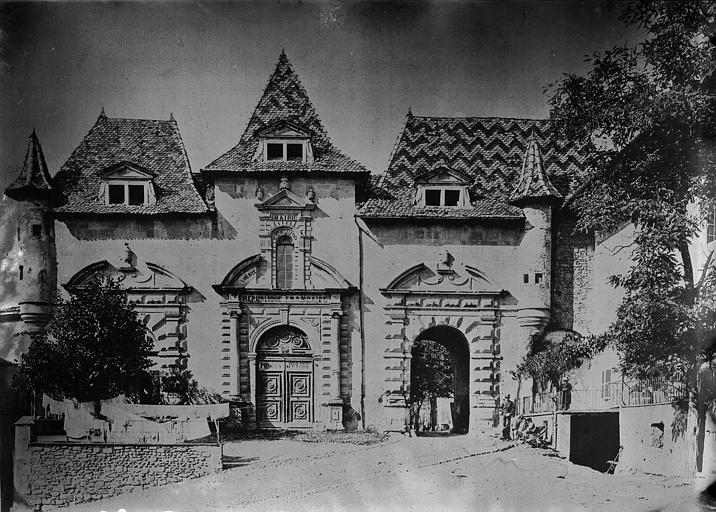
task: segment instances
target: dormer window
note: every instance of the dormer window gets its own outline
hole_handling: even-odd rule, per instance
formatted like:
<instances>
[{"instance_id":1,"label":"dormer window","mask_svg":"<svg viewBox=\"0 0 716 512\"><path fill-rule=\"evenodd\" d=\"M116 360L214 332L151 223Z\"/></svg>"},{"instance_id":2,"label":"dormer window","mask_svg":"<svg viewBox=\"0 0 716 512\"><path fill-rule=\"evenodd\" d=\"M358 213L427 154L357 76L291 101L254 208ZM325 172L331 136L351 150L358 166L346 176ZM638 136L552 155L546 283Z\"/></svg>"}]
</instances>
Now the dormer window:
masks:
<instances>
[{"instance_id":1,"label":"dormer window","mask_svg":"<svg viewBox=\"0 0 716 512\"><path fill-rule=\"evenodd\" d=\"M469 199L468 187L470 180L469 176L462 173L445 168L420 174L416 179L416 205L423 206L456 207L468 207L471 205Z\"/></svg>"},{"instance_id":2,"label":"dormer window","mask_svg":"<svg viewBox=\"0 0 716 512\"><path fill-rule=\"evenodd\" d=\"M266 161L294 161L303 162L305 161L304 156L305 153L304 148L307 142L283 141L266 141L265 145L266 149Z\"/></svg>"},{"instance_id":3,"label":"dormer window","mask_svg":"<svg viewBox=\"0 0 716 512\"><path fill-rule=\"evenodd\" d=\"M146 183L138 184L124 181L120 182L113 180L108 182L108 204L121 204L134 206L139 205L149 204L148 193L148 187Z\"/></svg>"},{"instance_id":4,"label":"dormer window","mask_svg":"<svg viewBox=\"0 0 716 512\"><path fill-rule=\"evenodd\" d=\"M310 140L313 132L290 122L282 121L271 125L257 132L259 143L254 160L269 162L290 162L313 163L313 154Z\"/></svg>"},{"instance_id":5,"label":"dormer window","mask_svg":"<svg viewBox=\"0 0 716 512\"><path fill-rule=\"evenodd\" d=\"M425 206L459 206L462 192L459 188L455 189L439 188L425 188Z\"/></svg>"},{"instance_id":6,"label":"dormer window","mask_svg":"<svg viewBox=\"0 0 716 512\"><path fill-rule=\"evenodd\" d=\"M106 169L99 173L102 178L102 182L99 193L99 199L108 205L140 206L152 204L156 202L153 183L154 174L146 169L134 164L123 162Z\"/></svg>"}]
</instances>

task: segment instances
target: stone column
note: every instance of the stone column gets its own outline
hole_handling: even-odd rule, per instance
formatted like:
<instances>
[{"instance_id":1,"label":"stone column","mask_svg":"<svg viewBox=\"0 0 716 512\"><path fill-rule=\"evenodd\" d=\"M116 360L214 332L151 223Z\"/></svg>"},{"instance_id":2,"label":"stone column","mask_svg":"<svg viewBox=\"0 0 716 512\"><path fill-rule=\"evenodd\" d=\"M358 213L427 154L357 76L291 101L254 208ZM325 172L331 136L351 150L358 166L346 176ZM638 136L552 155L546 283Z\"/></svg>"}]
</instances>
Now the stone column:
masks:
<instances>
[{"instance_id":1,"label":"stone column","mask_svg":"<svg viewBox=\"0 0 716 512\"><path fill-rule=\"evenodd\" d=\"M30 484L30 479L32 467L31 454L29 450L29 445L32 440L32 433L34 426L34 419L29 416L23 416L15 424L15 442L13 456L14 464L13 468L14 502L21 503L30 501L30 495L32 491Z\"/></svg>"},{"instance_id":2,"label":"stone column","mask_svg":"<svg viewBox=\"0 0 716 512\"><path fill-rule=\"evenodd\" d=\"M250 389L249 391L251 399L251 405L253 412L249 419L253 424L252 427L258 427L257 395L257 372L256 353L249 353L247 356L249 363L249 369Z\"/></svg>"},{"instance_id":3,"label":"stone column","mask_svg":"<svg viewBox=\"0 0 716 512\"><path fill-rule=\"evenodd\" d=\"M230 351L229 355L230 359L230 373L231 377L229 391L232 400L238 400L239 396L239 377L240 373L239 362L239 339L238 339L240 315L239 311L230 311Z\"/></svg>"},{"instance_id":4,"label":"stone column","mask_svg":"<svg viewBox=\"0 0 716 512\"><path fill-rule=\"evenodd\" d=\"M334 307L331 311L331 348L329 361L330 363L330 397L326 404L328 408L329 416L324 420L327 428L332 429L342 429L343 400L341 396L340 381L340 321L343 311Z\"/></svg>"},{"instance_id":5,"label":"stone column","mask_svg":"<svg viewBox=\"0 0 716 512\"><path fill-rule=\"evenodd\" d=\"M340 322L342 311L333 310L331 314L331 356L330 360L331 366L331 377L330 382L331 386L331 399L335 401L341 401L340 376Z\"/></svg>"}]
</instances>

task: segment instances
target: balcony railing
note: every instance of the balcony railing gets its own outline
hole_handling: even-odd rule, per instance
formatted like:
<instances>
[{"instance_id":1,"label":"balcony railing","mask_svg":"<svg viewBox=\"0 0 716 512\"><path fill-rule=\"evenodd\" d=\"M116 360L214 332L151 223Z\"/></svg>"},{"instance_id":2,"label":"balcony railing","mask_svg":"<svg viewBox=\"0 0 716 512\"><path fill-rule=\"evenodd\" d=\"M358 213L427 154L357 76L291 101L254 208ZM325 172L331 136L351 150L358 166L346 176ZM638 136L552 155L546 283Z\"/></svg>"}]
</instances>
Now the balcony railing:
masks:
<instances>
[{"instance_id":1,"label":"balcony railing","mask_svg":"<svg viewBox=\"0 0 716 512\"><path fill-rule=\"evenodd\" d=\"M661 379L651 379L627 382L614 382L603 385L600 389L575 389L564 391L538 394L531 396L523 397L518 404L518 414L535 414L559 411L585 411L606 410L616 408L620 406L633 406L670 403L686 398L688 392L685 384L677 382L672 382Z\"/></svg>"}]
</instances>

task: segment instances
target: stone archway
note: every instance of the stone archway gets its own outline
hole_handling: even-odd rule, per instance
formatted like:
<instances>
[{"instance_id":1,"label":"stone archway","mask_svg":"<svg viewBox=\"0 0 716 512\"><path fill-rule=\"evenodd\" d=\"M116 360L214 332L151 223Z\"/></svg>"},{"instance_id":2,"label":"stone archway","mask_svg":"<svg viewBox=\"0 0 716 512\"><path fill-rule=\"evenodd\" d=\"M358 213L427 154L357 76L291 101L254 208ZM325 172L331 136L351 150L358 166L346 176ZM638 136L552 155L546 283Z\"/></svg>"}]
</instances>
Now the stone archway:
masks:
<instances>
[{"instance_id":1,"label":"stone archway","mask_svg":"<svg viewBox=\"0 0 716 512\"><path fill-rule=\"evenodd\" d=\"M257 344L256 374L256 393L257 419L259 427L277 427L284 428L309 426L314 420L314 365L312 349L304 332L295 327L285 325L281 325L270 329L263 334Z\"/></svg>"},{"instance_id":2,"label":"stone archway","mask_svg":"<svg viewBox=\"0 0 716 512\"><path fill-rule=\"evenodd\" d=\"M387 298L384 308L386 319L385 345L383 351L385 361L384 390L381 399L384 408L385 428L391 430L404 430L408 413L409 390L411 377L411 350L415 340L435 336L443 340L459 357L461 386L458 400L461 408L460 421L468 421L467 430L473 432L484 430L492 425L496 402L500 395L502 354L501 343L501 331L503 319L503 301L510 295L493 284L478 270L467 265L456 264L446 256L440 260L435 271L424 264L419 264L407 270L380 292Z\"/></svg>"},{"instance_id":3,"label":"stone archway","mask_svg":"<svg viewBox=\"0 0 716 512\"><path fill-rule=\"evenodd\" d=\"M443 346L450 354L453 361L454 382L453 393L453 431L463 433L469 431L470 403L470 364L469 344L463 333L456 328L446 325L437 325L429 328L421 332L412 343L414 344L420 341L431 341ZM411 372L412 370L412 356L411 358Z\"/></svg>"}]
</instances>

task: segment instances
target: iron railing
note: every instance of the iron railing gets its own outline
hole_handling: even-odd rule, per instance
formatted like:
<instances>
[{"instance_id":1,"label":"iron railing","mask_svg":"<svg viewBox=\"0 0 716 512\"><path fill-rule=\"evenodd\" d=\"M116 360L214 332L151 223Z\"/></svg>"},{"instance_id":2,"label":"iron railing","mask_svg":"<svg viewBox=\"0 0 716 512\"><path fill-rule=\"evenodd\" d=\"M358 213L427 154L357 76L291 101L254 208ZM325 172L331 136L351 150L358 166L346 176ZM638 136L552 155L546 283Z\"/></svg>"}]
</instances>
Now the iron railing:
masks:
<instances>
[{"instance_id":1,"label":"iron railing","mask_svg":"<svg viewBox=\"0 0 716 512\"><path fill-rule=\"evenodd\" d=\"M518 414L535 414L559 411L583 411L606 410L616 408L620 406L633 406L670 403L687 398L688 394L687 386L683 383L669 381L662 379L648 379L628 382L613 382L602 385L600 389L574 389L557 392L536 394L522 398L517 405Z\"/></svg>"}]
</instances>

